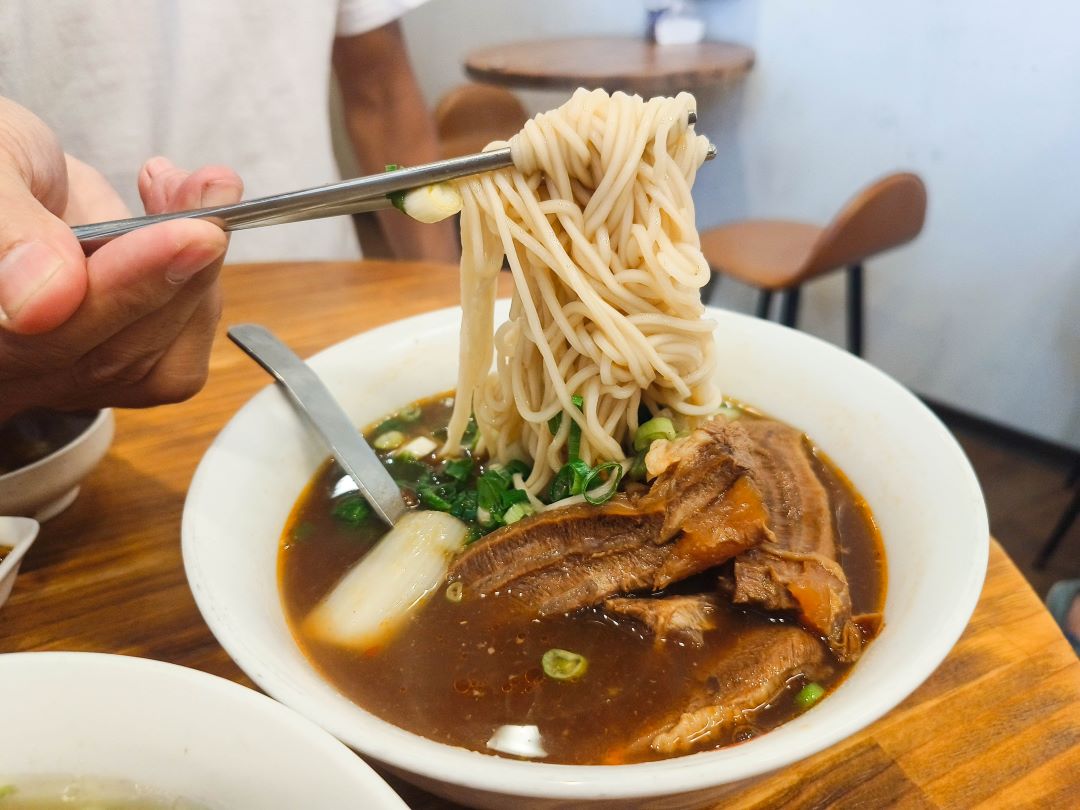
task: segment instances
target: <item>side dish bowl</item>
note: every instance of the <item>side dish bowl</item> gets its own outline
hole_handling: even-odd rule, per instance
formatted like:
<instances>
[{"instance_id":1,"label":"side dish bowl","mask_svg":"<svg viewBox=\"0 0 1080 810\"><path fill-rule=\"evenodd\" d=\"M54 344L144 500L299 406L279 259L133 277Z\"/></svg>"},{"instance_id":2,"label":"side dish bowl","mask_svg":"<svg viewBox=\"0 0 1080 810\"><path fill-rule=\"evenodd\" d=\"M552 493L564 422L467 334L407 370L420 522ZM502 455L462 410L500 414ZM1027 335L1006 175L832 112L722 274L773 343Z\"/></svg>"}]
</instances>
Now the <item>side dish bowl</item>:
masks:
<instances>
[{"instance_id":1,"label":"side dish bowl","mask_svg":"<svg viewBox=\"0 0 1080 810\"><path fill-rule=\"evenodd\" d=\"M0 514L21 515L44 521L56 516L69 506L79 494L80 482L94 469L104 456L112 442L115 429L115 419L112 411L107 409L96 413L83 430L64 444L36 461L0 475Z\"/></svg>"},{"instance_id":2,"label":"side dish bowl","mask_svg":"<svg viewBox=\"0 0 1080 810\"><path fill-rule=\"evenodd\" d=\"M8 600L24 556L38 535L40 528L39 522L29 518L0 516L0 608Z\"/></svg>"},{"instance_id":3,"label":"side dish bowl","mask_svg":"<svg viewBox=\"0 0 1080 810\"><path fill-rule=\"evenodd\" d=\"M322 446L275 387L260 392L234 417L207 452L193 481L185 508L182 533L185 568L198 605L213 632L237 663L267 692L323 726L352 747L426 788L473 806L576 806L590 802L640 806L694 806L718 797L736 783L779 769L852 735L892 709L936 669L966 626L981 590L988 556L988 527L982 495L972 469L953 437L917 398L882 372L840 349L805 334L764 321L724 311L709 310L716 322L719 380L723 392L807 432L851 479L872 508L884 538L889 573L884 630L840 687L819 706L768 734L726 749L650 763L613 766L569 766L510 760L447 746L397 728L358 707L323 679L299 650L286 623L278 591L277 558L281 532L294 502L325 456ZM310 362L360 427L416 399L454 387L461 313L456 307L401 321L357 336L317 355ZM501 302L495 320L505 319L507 302Z\"/></svg>"},{"instance_id":4,"label":"side dish bowl","mask_svg":"<svg viewBox=\"0 0 1080 810\"><path fill-rule=\"evenodd\" d=\"M5 695L0 738L0 787L16 790L9 798L17 799L20 785L29 790L42 781L61 788L68 779L129 783L160 800L186 799L208 810L234 808L338 810L349 806L377 810L406 810L400 799L361 759L312 723L256 691L205 673L147 659L90 653L46 652L0 655L0 694Z\"/></svg>"}]
</instances>

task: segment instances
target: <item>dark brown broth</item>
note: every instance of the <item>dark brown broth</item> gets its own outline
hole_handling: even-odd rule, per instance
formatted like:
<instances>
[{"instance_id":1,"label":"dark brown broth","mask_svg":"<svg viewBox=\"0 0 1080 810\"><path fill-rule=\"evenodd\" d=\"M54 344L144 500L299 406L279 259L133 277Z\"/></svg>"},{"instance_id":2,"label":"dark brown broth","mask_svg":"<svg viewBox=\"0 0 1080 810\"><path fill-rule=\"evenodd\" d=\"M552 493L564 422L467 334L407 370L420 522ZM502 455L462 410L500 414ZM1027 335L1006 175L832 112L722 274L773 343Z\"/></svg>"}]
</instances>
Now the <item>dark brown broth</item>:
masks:
<instances>
[{"instance_id":1,"label":"dark brown broth","mask_svg":"<svg viewBox=\"0 0 1080 810\"><path fill-rule=\"evenodd\" d=\"M34 463L68 444L84 432L97 416L97 412L81 413L63 413L45 410L31 410L0 424L0 475Z\"/></svg>"},{"instance_id":2,"label":"dark brown broth","mask_svg":"<svg viewBox=\"0 0 1080 810\"><path fill-rule=\"evenodd\" d=\"M285 609L300 647L333 684L358 704L395 725L436 740L491 754L486 745L495 729L505 724L539 726L549 762L596 764L630 761L623 752L625 744L682 704L700 679L696 675L746 628L787 619L725 604L703 647L674 644L656 645L632 622L618 623L597 609L544 618L505 619L515 608L506 596L450 602L441 590L409 618L405 626L380 650L362 653L306 638L300 624L310 610L383 533L374 521L353 529L331 518L333 491L344 474L331 460L324 465L300 498L286 529L279 559L279 575ZM855 613L880 611L884 599L885 569L881 541L865 502L822 453L815 453L817 472L829 492ZM767 731L795 716L794 694L805 684L796 680L773 704L756 712L751 723L707 748L722 747ZM554 647L571 650L589 659L587 676L573 683L546 678L539 665L543 653ZM427 431L446 424L453 401L443 396L420 403L424 412L417 429ZM709 590L716 579L703 576L695 582L679 583L677 591ZM832 677L821 682L827 690L833 688L851 668L837 665Z\"/></svg>"},{"instance_id":3,"label":"dark brown broth","mask_svg":"<svg viewBox=\"0 0 1080 810\"><path fill-rule=\"evenodd\" d=\"M0 564L7 556L13 550L12 547L0 545Z\"/></svg>"}]
</instances>

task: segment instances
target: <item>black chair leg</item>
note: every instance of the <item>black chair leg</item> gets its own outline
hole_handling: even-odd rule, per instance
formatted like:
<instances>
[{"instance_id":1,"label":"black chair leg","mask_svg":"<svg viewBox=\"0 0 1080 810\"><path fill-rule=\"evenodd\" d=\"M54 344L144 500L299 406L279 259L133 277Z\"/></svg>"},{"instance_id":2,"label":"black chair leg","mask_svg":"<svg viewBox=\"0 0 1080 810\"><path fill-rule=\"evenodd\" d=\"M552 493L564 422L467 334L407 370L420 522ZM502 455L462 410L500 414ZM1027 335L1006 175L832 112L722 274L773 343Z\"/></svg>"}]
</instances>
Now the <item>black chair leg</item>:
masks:
<instances>
[{"instance_id":1,"label":"black chair leg","mask_svg":"<svg viewBox=\"0 0 1080 810\"><path fill-rule=\"evenodd\" d=\"M768 319L772 298L772 292L769 290L761 290L759 293L756 312L756 317L763 319Z\"/></svg>"},{"instance_id":2,"label":"black chair leg","mask_svg":"<svg viewBox=\"0 0 1080 810\"><path fill-rule=\"evenodd\" d=\"M797 326L799 305L801 286L796 286L787 289L784 293L781 310L780 321L783 325L794 328Z\"/></svg>"},{"instance_id":3,"label":"black chair leg","mask_svg":"<svg viewBox=\"0 0 1080 810\"><path fill-rule=\"evenodd\" d=\"M861 263L847 267L847 337L849 351L857 356L862 356L863 344L863 316L864 312L863 291L863 268Z\"/></svg>"},{"instance_id":4,"label":"black chair leg","mask_svg":"<svg viewBox=\"0 0 1080 810\"><path fill-rule=\"evenodd\" d=\"M1039 551L1034 562L1034 569L1043 570L1049 560L1055 552L1067 533L1080 515L1080 486L1074 492L1072 501L1061 516L1056 526Z\"/></svg>"}]
</instances>

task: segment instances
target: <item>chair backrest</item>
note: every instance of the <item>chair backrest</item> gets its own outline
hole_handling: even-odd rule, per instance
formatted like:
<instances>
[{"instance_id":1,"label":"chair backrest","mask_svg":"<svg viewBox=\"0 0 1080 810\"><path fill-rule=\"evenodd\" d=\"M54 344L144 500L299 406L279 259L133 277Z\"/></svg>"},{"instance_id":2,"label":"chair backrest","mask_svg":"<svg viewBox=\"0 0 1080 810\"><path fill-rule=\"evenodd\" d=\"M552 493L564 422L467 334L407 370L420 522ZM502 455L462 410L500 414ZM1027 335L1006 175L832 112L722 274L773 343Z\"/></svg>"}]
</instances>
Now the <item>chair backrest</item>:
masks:
<instances>
[{"instance_id":1,"label":"chair backrest","mask_svg":"<svg viewBox=\"0 0 1080 810\"><path fill-rule=\"evenodd\" d=\"M856 263L873 255L909 242L920 233L925 220L927 197L925 185L917 175L910 173L895 173L882 178L860 191L841 211L828 226L817 242L804 272L808 277Z\"/></svg>"},{"instance_id":2,"label":"chair backrest","mask_svg":"<svg viewBox=\"0 0 1080 810\"><path fill-rule=\"evenodd\" d=\"M516 96L505 88L481 84L465 84L448 91L439 102L435 111L435 119L438 136L444 157L453 157L478 152L491 141L508 139L522 128L528 117L526 110Z\"/></svg>"}]
</instances>

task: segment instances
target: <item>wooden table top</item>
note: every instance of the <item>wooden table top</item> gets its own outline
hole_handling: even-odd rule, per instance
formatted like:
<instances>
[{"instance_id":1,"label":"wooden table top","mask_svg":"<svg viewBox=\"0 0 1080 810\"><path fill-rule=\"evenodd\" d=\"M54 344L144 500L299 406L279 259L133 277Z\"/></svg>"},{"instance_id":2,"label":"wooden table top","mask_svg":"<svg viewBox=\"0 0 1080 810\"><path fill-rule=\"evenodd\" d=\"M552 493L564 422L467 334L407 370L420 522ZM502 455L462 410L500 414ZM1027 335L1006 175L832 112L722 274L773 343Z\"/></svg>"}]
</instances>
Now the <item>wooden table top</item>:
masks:
<instances>
[{"instance_id":1,"label":"wooden table top","mask_svg":"<svg viewBox=\"0 0 1080 810\"><path fill-rule=\"evenodd\" d=\"M256 320L272 328L304 357L369 327L457 302L457 272L445 266L371 262L356 263L234 266L225 270L225 313L206 390L188 403L149 410L119 412L116 442L101 466L88 478L75 505L47 525L25 559L9 603L0 610L0 651L77 650L121 653L171 661L251 684L208 632L185 582L180 551L180 519L185 493L201 454L232 414L267 381L266 375L224 338L224 325ZM987 582L969 628L937 672L893 712L854 737L750 787L727 806L759 808L850 807L1080 807L1080 663L1031 588L996 542L992 542ZM413 808L446 808L453 805L396 780L390 780Z\"/></svg>"},{"instance_id":2,"label":"wooden table top","mask_svg":"<svg viewBox=\"0 0 1080 810\"><path fill-rule=\"evenodd\" d=\"M706 42L682 45L658 45L640 39L607 37L586 37L515 42L473 51L466 56L465 70L472 79L511 87L548 89L602 88L611 92L621 90L646 96L669 95L745 74L754 64L754 52L746 46L725 42Z\"/></svg>"}]
</instances>

